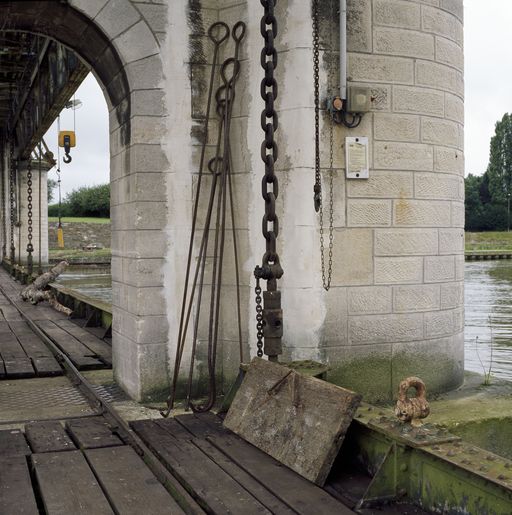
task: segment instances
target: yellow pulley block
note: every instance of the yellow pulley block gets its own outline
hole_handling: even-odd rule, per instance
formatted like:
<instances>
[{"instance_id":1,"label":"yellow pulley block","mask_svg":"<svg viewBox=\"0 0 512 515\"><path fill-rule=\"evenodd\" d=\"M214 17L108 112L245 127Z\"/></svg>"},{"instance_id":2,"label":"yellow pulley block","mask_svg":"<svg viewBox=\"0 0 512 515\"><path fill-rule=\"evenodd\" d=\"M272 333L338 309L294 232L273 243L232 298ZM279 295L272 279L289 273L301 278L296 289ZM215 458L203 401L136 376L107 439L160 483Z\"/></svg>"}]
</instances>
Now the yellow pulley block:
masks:
<instances>
[{"instance_id":1,"label":"yellow pulley block","mask_svg":"<svg viewBox=\"0 0 512 515\"><path fill-rule=\"evenodd\" d=\"M65 155L62 160L66 163L70 163L72 159L70 155L70 149L76 146L76 135L74 131L60 131L58 139L59 147L64 147Z\"/></svg>"}]
</instances>

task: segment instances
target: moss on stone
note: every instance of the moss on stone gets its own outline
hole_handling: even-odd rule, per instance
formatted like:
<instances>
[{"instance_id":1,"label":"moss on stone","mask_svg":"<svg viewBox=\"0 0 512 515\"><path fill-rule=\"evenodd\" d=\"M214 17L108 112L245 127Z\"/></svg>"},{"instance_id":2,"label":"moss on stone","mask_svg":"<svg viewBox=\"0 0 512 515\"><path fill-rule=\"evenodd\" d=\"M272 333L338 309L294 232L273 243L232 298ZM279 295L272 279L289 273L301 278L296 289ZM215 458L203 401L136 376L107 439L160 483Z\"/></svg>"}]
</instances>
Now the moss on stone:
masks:
<instances>
[{"instance_id":1,"label":"moss on stone","mask_svg":"<svg viewBox=\"0 0 512 515\"><path fill-rule=\"evenodd\" d=\"M391 396L390 363L389 359L369 356L364 358L351 360L344 363L339 363L331 367L327 374L327 381L362 394L365 401L380 404L390 402Z\"/></svg>"}]
</instances>

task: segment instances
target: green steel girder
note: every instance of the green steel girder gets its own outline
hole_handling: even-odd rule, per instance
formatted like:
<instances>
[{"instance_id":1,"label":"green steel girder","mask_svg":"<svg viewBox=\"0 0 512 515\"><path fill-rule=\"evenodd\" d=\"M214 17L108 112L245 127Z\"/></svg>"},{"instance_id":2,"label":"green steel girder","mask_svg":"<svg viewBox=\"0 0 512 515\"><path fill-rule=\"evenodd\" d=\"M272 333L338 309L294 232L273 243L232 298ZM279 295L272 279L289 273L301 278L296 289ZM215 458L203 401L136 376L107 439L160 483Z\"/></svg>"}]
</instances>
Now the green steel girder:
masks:
<instances>
[{"instance_id":1,"label":"green steel girder","mask_svg":"<svg viewBox=\"0 0 512 515\"><path fill-rule=\"evenodd\" d=\"M357 508L362 509L392 501L413 503L432 513L484 515L510 515L512 511L512 462L474 446L456 440L420 445L405 441L394 432L389 430L389 424L384 421L380 427L378 420L366 413L354 421L351 433L351 446L358 464L373 478ZM362 407L360 413L369 408Z\"/></svg>"}]
</instances>

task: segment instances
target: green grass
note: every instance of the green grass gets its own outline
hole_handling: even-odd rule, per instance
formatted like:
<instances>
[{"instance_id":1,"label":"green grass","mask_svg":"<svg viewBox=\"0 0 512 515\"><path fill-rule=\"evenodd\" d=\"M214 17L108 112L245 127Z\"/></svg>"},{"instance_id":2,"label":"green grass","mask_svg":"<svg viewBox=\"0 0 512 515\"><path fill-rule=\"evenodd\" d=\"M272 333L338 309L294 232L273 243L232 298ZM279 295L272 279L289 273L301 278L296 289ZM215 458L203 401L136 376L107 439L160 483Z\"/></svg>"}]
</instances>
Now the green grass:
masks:
<instances>
[{"instance_id":1,"label":"green grass","mask_svg":"<svg viewBox=\"0 0 512 515\"><path fill-rule=\"evenodd\" d=\"M85 251L80 249L49 249L49 258L52 260L68 260L72 261L79 260L83 259L88 261L92 261L96 259L103 258L101 259L111 258L111 248L104 248L89 251Z\"/></svg>"},{"instance_id":2,"label":"green grass","mask_svg":"<svg viewBox=\"0 0 512 515\"><path fill-rule=\"evenodd\" d=\"M490 232L481 232L475 233L465 232L465 251L493 251L497 250L506 251L512 251L512 232L499 232L494 231Z\"/></svg>"},{"instance_id":3,"label":"green grass","mask_svg":"<svg viewBox=\"0 0 512 515\"><path fill-rule=\"evenodd\" d=\"M82 217L63 217L61 222L68 223L91 223L106 224L110 223L110 218L104 218ZM58 217L48 217L48 222L58 222Z\"/></svg>"}]
</instances>

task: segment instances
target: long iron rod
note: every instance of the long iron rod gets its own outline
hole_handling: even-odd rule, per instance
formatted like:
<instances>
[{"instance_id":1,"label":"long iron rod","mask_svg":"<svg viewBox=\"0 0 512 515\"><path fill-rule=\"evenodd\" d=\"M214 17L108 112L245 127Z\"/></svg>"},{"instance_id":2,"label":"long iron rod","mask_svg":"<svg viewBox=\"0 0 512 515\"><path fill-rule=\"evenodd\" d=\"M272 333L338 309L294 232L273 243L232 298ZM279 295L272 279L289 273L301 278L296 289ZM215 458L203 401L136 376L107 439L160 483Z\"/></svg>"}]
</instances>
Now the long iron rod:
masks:
<instances>
[{"instance_id":1,"label":"long iron rod","mask_svg":"<svg viewBox=\"0 0 512 515\"><path fill-rule=\"evenodd\" d=\"M340 0L340 30L339 28L340 34L340 97L343 101L347 99L347 0Z\"/></svg>"}]
</instances>

